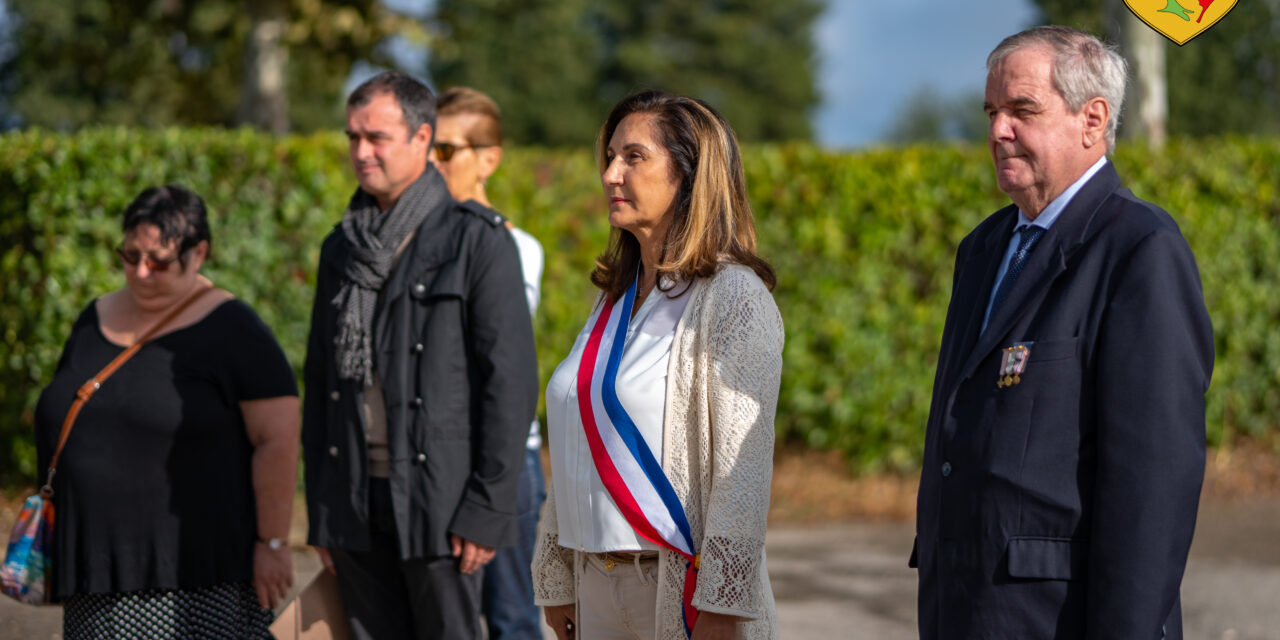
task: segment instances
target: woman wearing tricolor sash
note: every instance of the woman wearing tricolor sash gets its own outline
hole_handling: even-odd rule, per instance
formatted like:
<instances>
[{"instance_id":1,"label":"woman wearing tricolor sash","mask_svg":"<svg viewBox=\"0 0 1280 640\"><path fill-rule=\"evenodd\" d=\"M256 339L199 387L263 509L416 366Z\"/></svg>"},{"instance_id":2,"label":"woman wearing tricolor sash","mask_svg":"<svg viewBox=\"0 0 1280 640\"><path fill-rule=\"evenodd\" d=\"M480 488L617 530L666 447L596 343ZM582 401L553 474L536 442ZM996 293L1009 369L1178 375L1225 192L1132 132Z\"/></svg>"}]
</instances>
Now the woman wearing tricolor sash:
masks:
<instances>
[{"instance_id":1,"label":"woman wearing tricolor sash","mask_svg":"<svg viewBox=\"0 0 1280 640\"><path fill-rule=\"evenodd\" d=\"M783 322L770 293L777 279L771 267L756 254L755 234L736 137L726 121L702 101L658 92L643 92L616 104L599 134L598 157L613 232L590 280L602 291L570 353L549 380L546 397L552 477L533 560L534 595L558 638L658 640L777 639L776 608L766 570L764 547L774 444L774 423L784 338Z\"/></svg>"}]
</instances>

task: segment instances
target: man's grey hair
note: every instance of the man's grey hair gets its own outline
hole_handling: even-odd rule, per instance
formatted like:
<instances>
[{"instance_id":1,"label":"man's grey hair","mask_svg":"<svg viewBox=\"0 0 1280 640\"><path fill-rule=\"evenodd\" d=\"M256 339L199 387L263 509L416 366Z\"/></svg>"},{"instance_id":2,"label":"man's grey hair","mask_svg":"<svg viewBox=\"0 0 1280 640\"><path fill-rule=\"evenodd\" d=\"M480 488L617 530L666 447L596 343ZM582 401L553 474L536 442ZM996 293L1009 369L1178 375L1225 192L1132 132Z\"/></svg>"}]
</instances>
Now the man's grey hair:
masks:
<instances>
[{"instance_id":1,"label":"man's grey hair","mask_svg":"<svg viewBox=\"0 0 1280 640\"><path fill-rule=\"evenodd\" d=\"M1114 47L1103 42L1093 35L1066 27L1049 25L1030 28L1003 40L988 56L987 69L989 73L1006 58L1016 51L1031 47L1046 47L1053 55L1052 83L1071 111L1077 114L1089 100L1099 96L1109 104L1110 114L1105 133L1108 152L1114 151L1116 135L1124 100L1127 78L1127 62Z\"/></svg>"}]
</instances>

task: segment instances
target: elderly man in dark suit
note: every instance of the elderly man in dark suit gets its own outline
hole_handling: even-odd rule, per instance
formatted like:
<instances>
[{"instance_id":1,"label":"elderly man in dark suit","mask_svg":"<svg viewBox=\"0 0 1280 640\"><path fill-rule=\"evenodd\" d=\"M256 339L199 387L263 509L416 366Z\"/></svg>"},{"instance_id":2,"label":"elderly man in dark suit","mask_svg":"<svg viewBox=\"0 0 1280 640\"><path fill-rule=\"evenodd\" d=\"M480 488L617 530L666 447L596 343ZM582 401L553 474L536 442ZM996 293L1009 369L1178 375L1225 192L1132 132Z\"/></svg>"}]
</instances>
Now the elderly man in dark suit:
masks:
<instances>
[{"instance_id":1,"label":"elderly man in dark suit","mask_svg":"<svg viewBox=\"0 0 1280 640\"><path fill-rule=\"evenodd\" d=\"M985 108L990 120L989 142L999 186L1015 203L988 217L960 244L932 398L918 506L917 537L911 564L919 569L919 625L921 638L993 639L1110 638L1129 640L1182 637L1179 589L1192 536L1204 466L1204 400L1213 364L1213 336L1193 255L1171 216L1125 189L1105 153L1112 147L1125 88L1125 60L1091 35L1059 27L1037 27L1006 39L989 56Z\"/></svg>"}]
</instances>

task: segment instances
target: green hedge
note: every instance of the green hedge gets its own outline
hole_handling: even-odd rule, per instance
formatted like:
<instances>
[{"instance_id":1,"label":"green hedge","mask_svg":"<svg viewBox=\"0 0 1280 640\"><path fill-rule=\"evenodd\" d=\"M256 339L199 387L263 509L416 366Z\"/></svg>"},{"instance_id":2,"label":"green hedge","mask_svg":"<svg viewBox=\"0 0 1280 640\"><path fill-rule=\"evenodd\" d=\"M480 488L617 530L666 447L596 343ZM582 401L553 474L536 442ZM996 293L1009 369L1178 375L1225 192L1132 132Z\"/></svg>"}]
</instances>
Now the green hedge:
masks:
<instances>
[{"instance_id":1,"label":"green hedge","mask_svg":"<svg viewBox=\"0 0 1280 640\"><path fill-rule=\"evenodd\" d=\"M778 419L778 435L816 447L841 450L859 470L910 470L917 466L956 245L972 226L1008 200L995 187L985 148L968 146L915 147L839 154L798 145L747 148L745 161L764 254L779 271L777 298L788 332ZM0 332L0 463L9 478L35 476L30 414L39 390L48 380L72 320L90 299L123 284L116 256L120 212L147 185L179 181L204 196L210 208L215 246L206 274L253 305L275 331L295 367L301 368L319 241L337 220L354 186L340 134L277 138L245 131L101 129L66 135L37 131L0 135ZM1159 155L1124 146L1115 161L1136 194L1160 203L1178 219L1196 252L1215 329L1218 358L1209 405L1209 438L1218 445L1239 437L1274 438L1280 399L1280 253L1277 140L1216 139L1175 142ZM511 148L490 187L495 205L544 242L547 255L542 304L536 323L543 383L573 342L595 294L585 278L608 235L605 208L590 153Z\"/></svg>"}]
</instances>

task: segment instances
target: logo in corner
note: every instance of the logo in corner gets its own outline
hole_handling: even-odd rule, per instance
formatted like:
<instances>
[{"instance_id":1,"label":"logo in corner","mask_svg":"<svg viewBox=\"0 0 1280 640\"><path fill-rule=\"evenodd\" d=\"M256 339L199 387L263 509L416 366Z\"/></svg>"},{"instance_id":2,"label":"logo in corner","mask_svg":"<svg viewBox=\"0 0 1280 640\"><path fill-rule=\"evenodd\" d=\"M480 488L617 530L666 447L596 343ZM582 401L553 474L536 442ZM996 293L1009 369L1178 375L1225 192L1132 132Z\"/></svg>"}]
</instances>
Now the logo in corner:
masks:
<instances>
[{"instance_id":1,"label":"logo in corner","mask_svg":"<svg viewBox=\"0 0 1280 640\"><path fill-rule=\"evenodd\" d=\"M1140 19L1153 29L1180 46L1207 30L1233 9L1237 0L1125 0L1126 6Z\"/></svg>"}]
</instances>

